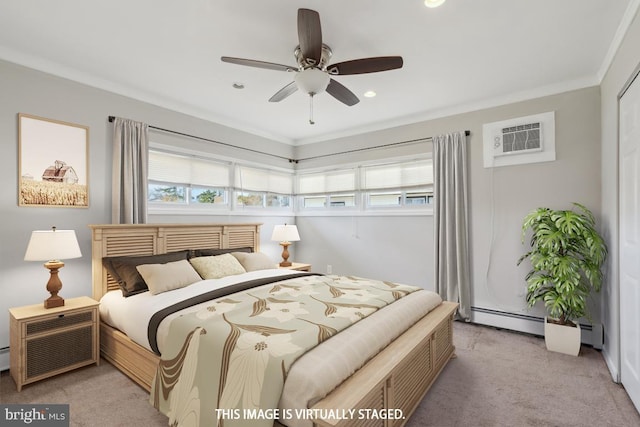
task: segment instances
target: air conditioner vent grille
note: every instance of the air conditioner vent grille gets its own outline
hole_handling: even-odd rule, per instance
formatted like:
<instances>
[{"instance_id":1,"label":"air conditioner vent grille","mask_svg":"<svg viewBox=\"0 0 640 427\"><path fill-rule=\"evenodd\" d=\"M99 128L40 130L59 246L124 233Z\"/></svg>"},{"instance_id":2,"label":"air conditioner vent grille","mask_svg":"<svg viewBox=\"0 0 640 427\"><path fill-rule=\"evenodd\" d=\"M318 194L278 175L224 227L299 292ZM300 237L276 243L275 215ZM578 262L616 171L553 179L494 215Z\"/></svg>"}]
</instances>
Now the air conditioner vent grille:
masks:
<instances>
[{"instance_id":1,"label":"air conditioner vent grille","mask_svg":"<svg viewBox=\"0 0 640 427\"><path fill-rule=\"evenodd\" d=\"M483 159L485 168L553 161L555 160L555 112L552 111L483 124Z\"/></svg>"},{"instance_id":2,"label":"air conditioner vent grille","mask_svg":"<svg viewBox=\"0 0 640 427\"><path fill-rule=\"evenodd\" d=\"M509 153L527 150L541 150L541 135L540 131L541 125L538 121L537 123L532 123L502 128L502 153Z\"/></svg>"}]
</instances>

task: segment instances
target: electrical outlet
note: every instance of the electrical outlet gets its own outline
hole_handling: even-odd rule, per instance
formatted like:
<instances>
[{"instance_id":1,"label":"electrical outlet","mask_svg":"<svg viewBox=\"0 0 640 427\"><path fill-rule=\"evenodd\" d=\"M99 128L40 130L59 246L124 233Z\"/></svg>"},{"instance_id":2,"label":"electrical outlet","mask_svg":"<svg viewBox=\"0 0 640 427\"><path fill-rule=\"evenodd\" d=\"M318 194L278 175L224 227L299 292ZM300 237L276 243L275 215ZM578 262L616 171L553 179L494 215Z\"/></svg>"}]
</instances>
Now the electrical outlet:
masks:
<instances>
[{"instance_id":1,"label":"electrical outlet","mask_svg":"<svg viewBox=\"0 0 640 427\"><path fill-rule=\"evenodd\" d=\"M327 275L328 274L332 274L332 265L328 264L326 268Z\"/></svg>"}]
</instances>

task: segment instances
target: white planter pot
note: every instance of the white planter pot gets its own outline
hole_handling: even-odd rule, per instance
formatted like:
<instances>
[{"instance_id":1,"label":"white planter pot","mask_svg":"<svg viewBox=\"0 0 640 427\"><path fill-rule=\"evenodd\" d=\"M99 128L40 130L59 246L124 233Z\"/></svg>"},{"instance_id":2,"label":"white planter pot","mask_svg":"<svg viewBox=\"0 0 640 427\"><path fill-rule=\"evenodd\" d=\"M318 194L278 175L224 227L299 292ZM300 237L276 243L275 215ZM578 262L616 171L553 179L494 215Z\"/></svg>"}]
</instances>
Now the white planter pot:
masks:
<instances>
[{"instance_id":1,"label":"white planter pot","mask_svg":"<svg viewBox=\"0 0 640 427\"><path fill-rule=\"evenodd\" d=\"M545 316L545 328L544 326L545 343L548 350L575 356L579 354L581 343L581 332L579 324L573 327L571 326L560 325L549 322Z\"/></svg>"}]
</instances>

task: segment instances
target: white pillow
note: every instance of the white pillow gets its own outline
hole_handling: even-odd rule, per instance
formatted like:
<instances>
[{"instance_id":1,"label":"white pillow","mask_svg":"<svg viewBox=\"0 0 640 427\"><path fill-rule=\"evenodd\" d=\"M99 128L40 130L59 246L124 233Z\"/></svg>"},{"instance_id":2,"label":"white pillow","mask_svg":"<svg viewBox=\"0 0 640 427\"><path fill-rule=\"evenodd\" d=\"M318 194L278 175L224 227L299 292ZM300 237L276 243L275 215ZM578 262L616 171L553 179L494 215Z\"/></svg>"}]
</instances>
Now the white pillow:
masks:
<instances>
[{"instance_id":1,"label":"white pillow","mask_svg":"<svg viewBox=\"0 0 640 427\"><path fill-rule=\"evenodd\" d=\"M239 252L232 252L232 255L238 259L238 260L247 272L259 270L270 269L276 268L276 263L271 260L266 254L259 252L255 253Z\"/></svg>"},{"instance_id":2,"label":"white pillow","mask_svg":"<svg viewBox=\"0 0 640 427\"><path fill-rule=\"evenodd\" d=\"M179 260L181 261L170 262L162 264L143 264L135 266L149 288L150 293L154 295L171 290L181 288L202 280L198 274L187 260Z\"/></svg>"},{"instance_id":3,"label":"white pillow","mask_svg":"<svg viewBox=\"0 0 640 427\"><path fill-rule=\"evenodd\" d=\"M196 257L189 260L199 275L204 279L216 279L232 275L235 275L245 273L246 271L237 259L229 253L221 255L213 256Z\"/></svg>"}]
</instances>

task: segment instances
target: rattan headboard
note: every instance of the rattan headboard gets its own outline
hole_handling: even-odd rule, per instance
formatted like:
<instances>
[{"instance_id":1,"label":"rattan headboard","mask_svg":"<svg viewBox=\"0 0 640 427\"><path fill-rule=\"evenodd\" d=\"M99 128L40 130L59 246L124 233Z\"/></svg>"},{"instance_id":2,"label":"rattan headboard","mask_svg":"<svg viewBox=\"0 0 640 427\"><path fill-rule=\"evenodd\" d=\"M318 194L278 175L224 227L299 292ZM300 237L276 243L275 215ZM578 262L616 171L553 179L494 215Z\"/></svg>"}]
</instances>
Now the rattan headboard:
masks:
<instances>
[{"instance_id":1,"label":"rattan headboard","mask_svg":"<svg viewBox=\"0 0 640 427\"><path fill-rule=\"evenodd\" d=\"M99 300L108 290L119 289L118 285L108 274L102 263L102 258L107 256L146 255L152 255L188 249L220 248L224 249L231 248L252 247L254 252L259 251L260 223L247 223L243 224L124 224L88 225L92 230L92 266L93 298Z\"/></svg>"}]
</instances>

